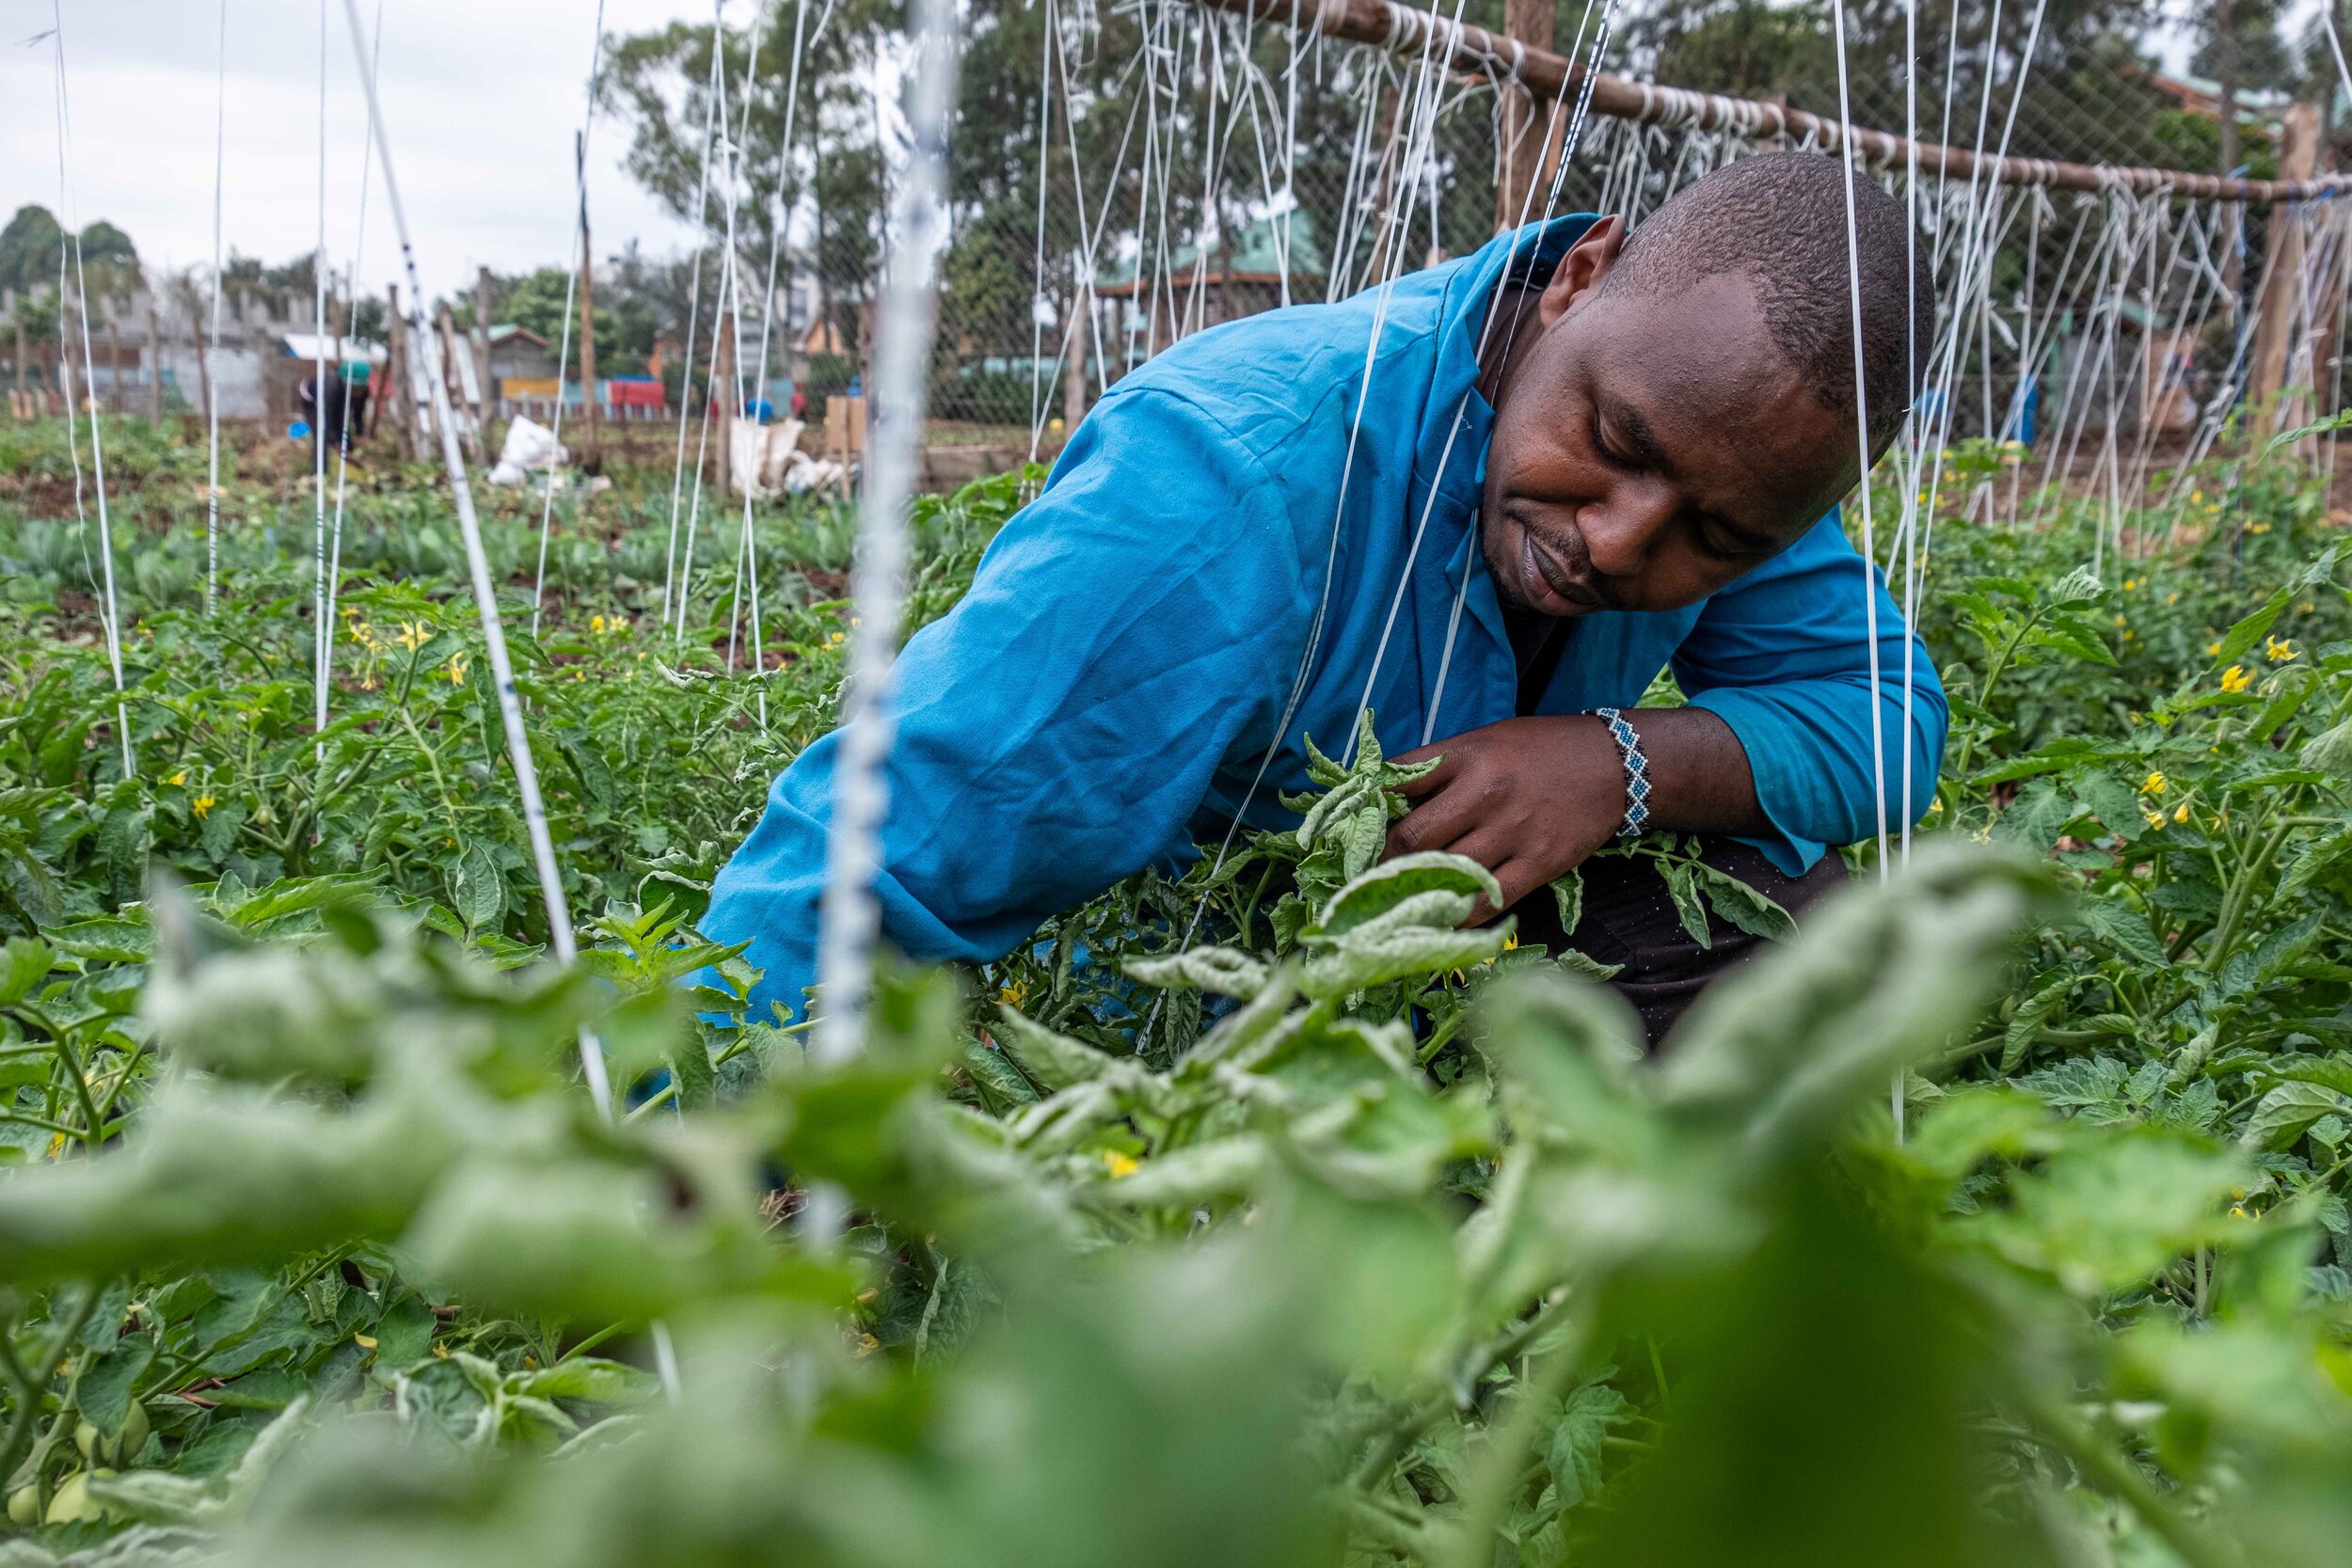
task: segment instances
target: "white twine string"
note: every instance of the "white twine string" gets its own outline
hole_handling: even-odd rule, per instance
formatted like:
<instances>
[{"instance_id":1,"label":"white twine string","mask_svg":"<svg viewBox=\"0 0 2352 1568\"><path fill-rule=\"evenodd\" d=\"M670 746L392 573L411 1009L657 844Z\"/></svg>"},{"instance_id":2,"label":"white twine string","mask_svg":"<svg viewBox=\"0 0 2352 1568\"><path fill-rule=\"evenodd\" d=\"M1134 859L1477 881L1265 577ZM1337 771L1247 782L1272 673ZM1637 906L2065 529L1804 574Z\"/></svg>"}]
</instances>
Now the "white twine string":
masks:
<instances>
[{"instance_id":1,"label":"white twine string","mask_svg":"<svg viewBox=\"0 0 2352 1568\"><path fill-rule=\"evenodd\" d=\"M682 498L686 438L693 404L691 375L699 319L702 264L707 240L710 160L720 120L721 68L723 31L720 19L723 0L714 0L711 46L706 93L707 107L694 212L696 241L690 267L690 314L684 340L679 420L676 437L660 617L666 628L671 615L675 577L678 525Z\"/></svg>"},{"instance_id":2,"label":"white twine string","mask_svg":"<svg viewBox=\"0 0 2352 1568\"><path fill-rule=\"evenodd\" d=\"M124 778L135 773L120 644L119 602L116 589L101 425L95 390L94 358L88 316L88 300L82 242L70 175L72 138L65 43L60 0L52 0L60 205L64 226L72 237L75 296L81 341L100 536L103 596L101 618L117 697L118 737ZM85 519L79 457L73 436L75 421L69 408L67 424L74 474L77 531ZM59 299L65 299L64 247L60 248Z\"/></svg>"},{"instance_id":3,"label":"white twine string","mask_svg":"<svg viewBox=\"0 0 2352 1568\"><path fill-rule=\"evenodd\" d=\"M1870 444L1860 285L1855 178L1848 63L1846 54L1844 0L1833 0L1834 37L1837 61L1841 166L1843 170L1859 470L1859 498L1863 528L1862 572L1868 668L1876 834L1881 879L1888 878L1889 833L1885 798L1884 722L1881 699L1882 679L1875 576L1874 519L1869 478Z\"/></svg>"},{"instance_id":4,"label":"white twine string","mask_svg":"<svg viewBox=\"0 0 2352 1568\"><path fill-rule=\"evenodd\" d=\"M317 238L311 264L314 278L312 404L310 416L313 454L314 546L313 642L314 732L324 730L327 722L326 620L327 533L325 427L329 394L326 372L326 87L329 29L328 0L319 0L319 25L317 89ZM318 757L324 758L323 739L316 748Z\"/></svg>"},{"instance_id":5,"label":"white twine string","mask_svg":"<svg viewBox=\"0 0 2352 1568\"><path fill-rule=\"evenodd\" d=\"M719 81L718 122L722 128L720 196L724 215L723 256L711 329L709 397L705 401L693 489L691 495L676 607L675 635L684 641L694 567L694 551L711 429L723 395L734 399L723 425L730 448L722 457L723 471L732 474L734 433L743 415L742 385L743 358L739 309L740 260L738 235L741 176L748 147L754 85L764 37L764 15L755 12L742 86L739 127L731 140L724 136L726 107L724 77ZM733 332L728 388L723 391L715 380L720 348L731 325ZM760 698L764 719L764 691Z\"/></svg>"},{"instance_id":6,"label":"white twine string","mask_svg":"<svg viewBox=\"0 0 2352 1568\"><path fill-rule=\"evenodd\" d=\"M789 213L784 198L785 182L790 173L799 80L805 48L806 0L795 5L795 28L787 81L785 115L779 153L777 182L771 205L771 241L765 277L755 388L760 398L766 398L769 385L769 360L775 315L776 279ZM758 721L764 732L768 717L756 538L753 527L753 489L758 476L756 464L753 475L747 476L742 515L742 546L738 582L747 578L750 602L751 654ZM730 613L729 663L732 668L734 642L733 617ZM739 306L737 334L739 367L741 334ZM747 78L745 121L748 128L750 92Z\"/></svg>"},{"instance_id":7,"label":"white twine string","mask_svg":"<svg viewBox=\"0 0 2352 1568\"><path fill-rule=\"evenodd\" d=\"M217 600L220 483L219 376L217 352L223 288L223 198L225 176L226 53L228 0L220 0L216 85L215 172L213 211L213 251L208 334L204 347L208 432L207 562L204 610L208 618L215 612Z\"/></svg>"},{"instance_id":8,"label":"white twine string","mask_svg":"<svg viewBox=\"0 0 2352 1568\"><path fill-rule=\"evenodd\" d=\"M600 75L605 4L597 0L581 128L576 142L574 200L570 220L574 231L571 248L575 261L567 273L557 360L557 394L550 424L550 440L559 451L565 402L562 392L572 336L574 313L581 270L593 261L587 253L586 198L587 160ZM531 633L537 637L543 613L547 562L550 546L552 515L559 465L551 463L548 470L534 584ZM595 385L583 383L584 402L597 397ZM487 342L488 322L482 323Z\"/></svg>"},{"instance_id":9,"label":"white twine string","mask_svg":"<svg viewBox=\"0 0 2352 1568\"><path fill-rule=\"evenodd\" d=\"M879 313L874 390L876 402L858 524L852 591L858 615L851 630L839 752L836 756L826 882L820 905L819 1003L811 1047L813 1060L836 1065L861 1051L881 914L872 883L880 871L881 831L889 800L884 765L896 729L890 689L905 593L907 515L927 403L929 363L936 322L938 254L946 238L946 135L953 117L958 63L955 0L920 0L917 9L918 49L909 103L910 158L893 202L894 244ZM803 1234L820 1244L838 1234L846 1219L846 1199L837 1188L820 1182L811 1187L803 1214Z\"/></svg>"},{"instance_id":10,"label":"white twine string","mask_svg":"<svg viewBox=\"0 0 2352 1568\"><path fill-rule=\"evenodd\" d=\"M441 364L438 339L426 330L421 277L385 129L376 85L362 45L357 0L342 0L356 51L359 53L362 87L408 287L409 326L425 347L433 373L428 378L433 416L460 530L502 725L556 958L566 968L576 962L577 945L525 724L492 579ZM612 1117L611 1085L600 1043L592 1033L582 1031L579 1051L588 1089L601 1115Z\"/></svg>"},{"instance_id":11,"label":"white twine string","mask_svg":"<svg viewBox=\"0 0 2352 1568\"><path fill-rule=\"evenodd\" d=\"M336 490L323 621L319 635L322 681L321 716L324 721L324 694L327 681L331 680L340 581L340 562L345 511L352 416L347 393L339 433ZM358 268L363 258L373 156L373 129L371 125L364 146L352 269L345 292L345 321L356 321ZM383 0L376 0L369 53L371 73L380 67Z\"/></svg>"}]
</instances>

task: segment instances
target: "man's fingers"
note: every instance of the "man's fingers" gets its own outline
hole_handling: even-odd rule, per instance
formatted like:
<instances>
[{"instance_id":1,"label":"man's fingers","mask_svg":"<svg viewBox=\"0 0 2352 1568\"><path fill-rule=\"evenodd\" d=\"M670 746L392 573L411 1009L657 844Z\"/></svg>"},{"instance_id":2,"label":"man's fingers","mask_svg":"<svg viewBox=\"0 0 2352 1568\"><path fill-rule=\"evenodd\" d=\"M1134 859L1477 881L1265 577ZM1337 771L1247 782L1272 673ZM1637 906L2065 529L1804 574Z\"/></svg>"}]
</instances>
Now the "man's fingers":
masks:
<instances>
[{"instance_id":1,"label":"man's fingers","mask_svg":"<svg viewBox=\"0 0 2352 1568\"><path fill-rule=\"evenodd\" d=\"M1391 854L1454 849L1459 853L1458 841L1478 829L1481 817L1469 790L1441 791L1422 800L1406 816L1391 824L1388 834L1388 850Z\"/></svg>"}]
</instances>

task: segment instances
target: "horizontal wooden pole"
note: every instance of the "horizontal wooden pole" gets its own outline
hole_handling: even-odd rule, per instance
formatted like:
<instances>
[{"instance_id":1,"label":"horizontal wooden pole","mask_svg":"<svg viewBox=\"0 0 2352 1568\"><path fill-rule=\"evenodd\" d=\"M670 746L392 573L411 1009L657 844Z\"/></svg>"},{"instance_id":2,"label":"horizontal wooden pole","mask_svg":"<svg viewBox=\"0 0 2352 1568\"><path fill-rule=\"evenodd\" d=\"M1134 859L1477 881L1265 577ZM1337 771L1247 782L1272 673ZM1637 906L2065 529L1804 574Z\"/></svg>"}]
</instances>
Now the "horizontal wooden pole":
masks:
<instances>
[{"instance_id":1,"label":"horizontal wooden pole","mask_svg":"<svg viewBox=\"0 0 2352 1568\"><path fill-rule=\"evenodd\" d=\"M1539 98L1565 98L1581 88L1587 71L1563 55L1391 0L1299 0L1295 15L1327 36L1419 56L1426 50L1449 70L1516 79ZM1921 172L1964 179L1980 171L1996 182L2090 192L2113 191L2260 204L2320 198L2352 190L2352 175L2296 181L2233 180L2171 169L2090 165L1977 153L1970 150L1923 142L1916 149ZM1834 119L1772 103L1646 84L1601 72L1592 78L1592 112L1645 123L1810 140L1834 152L1843 142L1843 127ZM1852 145L1870 167L1907 166L1910 144L1890 133L1855 126ZM1197 0L1198 5L1266 22L1287 24L1295 11L1281 0Z\"/></svg>"}]
</instances>

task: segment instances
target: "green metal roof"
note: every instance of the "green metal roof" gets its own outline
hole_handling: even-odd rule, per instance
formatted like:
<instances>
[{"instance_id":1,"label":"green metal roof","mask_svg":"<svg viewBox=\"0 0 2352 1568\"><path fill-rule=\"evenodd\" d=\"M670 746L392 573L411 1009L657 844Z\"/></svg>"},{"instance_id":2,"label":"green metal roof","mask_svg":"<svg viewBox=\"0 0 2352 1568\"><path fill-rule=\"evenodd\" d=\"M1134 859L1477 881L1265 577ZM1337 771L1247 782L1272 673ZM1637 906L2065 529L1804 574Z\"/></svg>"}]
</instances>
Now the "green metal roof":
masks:
<instances>
[{"instance_id":1,"label":"green metal roof","mask_svg":"<svg viewBox=\"0 0 2352 1568\"><path fill-rule=\"evenodd\" d=\"M1278 280L1282 271L1275 219L1260 217L1248 220L1232 232L1225 256L1213 251L1208 259L1208 281L1217 281L1219 265L1229 258L1232 276L1236 280ZM1301 209L1289 216L1290 273L1293 278L1321 279L1327 269L1311 214ZM1134 261L1122 261L1098 270L1094 284L1096 293L1129 292L1136 286L1137 268ZM1169 261L1169 277L1188 283L1201 253L1196 245L1175 250Z\"/></svg>"}]
</instances>

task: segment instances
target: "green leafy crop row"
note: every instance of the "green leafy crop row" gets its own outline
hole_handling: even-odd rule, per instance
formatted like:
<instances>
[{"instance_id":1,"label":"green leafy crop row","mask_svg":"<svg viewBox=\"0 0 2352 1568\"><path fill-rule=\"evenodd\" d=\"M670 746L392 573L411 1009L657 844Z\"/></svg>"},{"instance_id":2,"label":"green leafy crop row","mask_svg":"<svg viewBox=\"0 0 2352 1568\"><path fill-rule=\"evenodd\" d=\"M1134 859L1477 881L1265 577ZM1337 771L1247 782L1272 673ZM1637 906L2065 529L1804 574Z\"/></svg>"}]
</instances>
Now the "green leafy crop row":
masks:
<instances>
[{"instance_id":1,"label":"green leafy crop row","mask_svg":"<svg viewBox=\"0 0 2352 1568\"><path fill-rule=\"evenodd\" d=\"M690 924L771 773L828 723L839 672L838 515L810 507L760 514L770 663L729 662L730 517L681 640L659 626L663 502L623 490L562 517L563 575L538 639L516 639L583 956L553 969L456 569L426 543L438 505L417 475L382 475L349 520L332 725L311 733L307 506L243 488L217 614L157 560L203 559L162 438L119 534L134 766L126 776L73 527L29 488L0 533L17 588L0 626L0 1467L20 1534L0 1562L1006 1564L2340 1563L2352 1554L2352 626L2321 500L2290 473L2217 464L2184 527L2149 515L2101 579L2081 570L2088 514L2016 529L1940 521L1922 615L1956 710L1948 770L1908 866L1789 920L1666 839L1642 847L1696 935L1753 931L1773 948L1710 991L1655 1058L1591 959L1457 925L1492 879L1454 856L1377 857L1404 771L1361 741L1351 768L1318 761L1296 832L1255 834L1174 878L1144 872L977 973L885 972L860 1060L824 1069L743 1002L755 974ZM918 615L943 611L1025 483L1015 476L925 506ZM580 1031L603 1040L629 1104L608 1125L576 1084ZM850 1198L846 1236L803 1236L800 1196L819 1181ZM532 516L492 523L525 623ZM1948 483L1963 507L1999 454L1961 451ZM677 1350L676 1398L663 1392L654 1324ZM1574 943L1576 879L1553 890Z\"/></svg>"}]
</instances>

